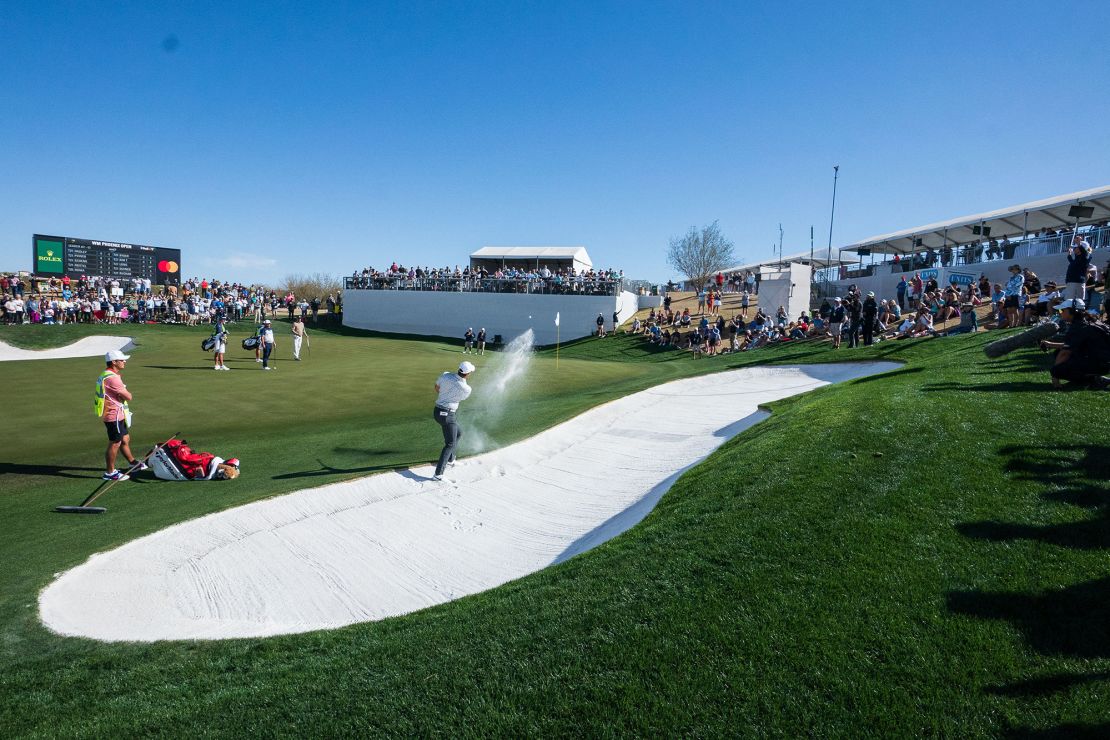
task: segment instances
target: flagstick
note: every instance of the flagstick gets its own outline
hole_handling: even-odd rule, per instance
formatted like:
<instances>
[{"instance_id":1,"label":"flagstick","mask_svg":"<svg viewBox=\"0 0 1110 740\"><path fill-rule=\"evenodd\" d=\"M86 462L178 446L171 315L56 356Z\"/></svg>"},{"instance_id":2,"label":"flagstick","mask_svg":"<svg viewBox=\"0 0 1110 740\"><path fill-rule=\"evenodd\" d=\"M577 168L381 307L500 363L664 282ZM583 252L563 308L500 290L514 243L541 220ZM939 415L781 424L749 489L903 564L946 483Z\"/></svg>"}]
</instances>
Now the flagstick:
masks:
<instances>
[{"instance_id":1,"label":"flagstick","mask_svg":"<svg viewBox=\"0 0 1110 740\"><path fill-rule=\"evenodd\" d=\"M560 331L560 327L557 323L557 335L556 358L556 369L558 369L559 361L559 343Z\"/></svg>"}]
</instances>

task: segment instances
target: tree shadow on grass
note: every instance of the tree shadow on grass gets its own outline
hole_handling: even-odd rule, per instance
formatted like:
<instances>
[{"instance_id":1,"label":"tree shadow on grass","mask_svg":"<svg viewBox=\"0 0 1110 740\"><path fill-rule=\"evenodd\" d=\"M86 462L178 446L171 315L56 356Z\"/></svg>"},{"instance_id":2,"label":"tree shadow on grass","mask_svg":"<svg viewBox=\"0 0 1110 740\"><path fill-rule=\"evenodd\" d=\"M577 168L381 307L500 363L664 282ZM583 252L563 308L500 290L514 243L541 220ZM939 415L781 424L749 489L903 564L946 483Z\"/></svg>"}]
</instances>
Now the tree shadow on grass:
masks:
<instances>
[{"instance_id":1,"label":"tree shadow on grass","mask_svg":"<svg viewBox=\"0 0 1110 740\"><path fill-rule=\"evenodd\" d=\"M1095 549L1110 549L1110 469L1110 446L1102 444L1088 444L1064 448L1054 445L1012 445L1001 448L1000 453L1008 458L1005 468L1011 479L1044 485L1043 498L1096 510L1097 516L1085 520L1056 524L1033 524L984 521L959 524L956 529L967 537L992 541L1034 540L1063 547L1086 550Z\"/></svg>"},{"instance_id":2,"label":"tree shadow on grass","mask_svg":"<svg viewBox=\"0 0 1110 740\"><path fill-rule=\"evenodd\" d=\"M1012 480L1041 484L1043 498L1097 510L1093 517L1083 521L1054 524L1035 524L982 521L957 525L957 530L968 537L995 542L1009 542L1020 539L1033 540L1073 549L1110 549L1110 446L1094 443L1082 445L1009 445L998 450L1006 459L1005 469ZM1010 622L1036 651L1049 656L1098 660L1110 658L1110 576L1034 593L974 591L950 592L947 601L949 610L957 614ZM1104 671L1085 674L1067 673L1004 684L987 689L992 694L1017 698L1034 697L1060 692L1082 684L1110 679L1110 673ZM1045 730L1013 729L1011 735L1034 737L1077 736L1106 736L1109 725L1063 724Z\"/></svg>"},{"instance_id":3,"label":"tree shadow on grass","mask_svg":"<svg viewBox=\"0 0 1110 740\"><path fill-rule=\"evenodd\" d=\"M6 462L0 462L0 475L50 476L79 479L87 479L99 476L83 475L66 471L78 471L102 473L104 467L89 467L46 465L35 465Z\"/></svg>"},{"instance_id":4,"label":"tree shadow on grass","mask_svg":"<svg viewBox=\"0 0 1110 740\"><path fill-rule=\"evenodd\" d=\"M1013 729L1007 733L1007 737L1011 738L1029 740L1046 740L1052 738L1066 738L1070 740L1084 740L1088 738L1102 740L1110 736L1110 723L1091 724L1087 723L1067 723L1043 730L1035 730L1019 728Z\"/></svg>"},{"instance_id":5,"label":"tree shadow on grass","mask_svg":"<svg viewBox=\"0 0 1110 740\"><path fill-rule=\"evenodd\" d=\"M982 618L1008 621L1023 634L1029 645L1044 655L1090 659L1110 658L1110 576L1036 594L1012 592L962 591L950 593L947 600L948 609L957 614Z\"/></svg>"}]
</instances>

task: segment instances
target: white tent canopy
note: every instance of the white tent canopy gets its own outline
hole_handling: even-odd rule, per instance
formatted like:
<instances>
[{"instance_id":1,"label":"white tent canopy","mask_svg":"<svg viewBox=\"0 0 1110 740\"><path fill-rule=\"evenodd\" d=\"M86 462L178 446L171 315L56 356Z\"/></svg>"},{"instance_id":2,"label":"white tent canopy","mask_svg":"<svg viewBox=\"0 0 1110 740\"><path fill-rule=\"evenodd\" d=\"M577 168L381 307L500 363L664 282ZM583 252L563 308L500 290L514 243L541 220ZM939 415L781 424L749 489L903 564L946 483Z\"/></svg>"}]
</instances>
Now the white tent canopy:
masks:
<instances>
[{"instance_id":1,"label":"white tent canopy","mask_svg":"<svg viewBox=\"0 0 1110 740\"><path fill-rule=\"evenodd\" d=\"M571 247L561 247L525 246L505 247L485 246L470 254L471 267L492 263L518 265L524 262L532 263L537 267L571 266L577 271L593 269L592 262L585 248L581 246Z\"/></svg>"},{"instance_id":2,"label":"white tent canopy","mask_svg":"<svg viewBox=\"0 0 1110 740\"><path fill-rule=\"evenodd\" d=\"M1080 226L1110 219L1110 185L1098 188L1067 194L983 213L961 217L869 238L841 248L845 251L857 252L863 248L874 253L903 254L918 252L930 247L935 249L970 242L979 242L989 238L1016 237L1035 232L1043 228L1057 229L1075 225L1077 219L1068 215L1072 205L1088 206L1094 209L1090 217L1080 219ZM980 233L973 233L977 227Z\"/></svg>"}]
</instances>

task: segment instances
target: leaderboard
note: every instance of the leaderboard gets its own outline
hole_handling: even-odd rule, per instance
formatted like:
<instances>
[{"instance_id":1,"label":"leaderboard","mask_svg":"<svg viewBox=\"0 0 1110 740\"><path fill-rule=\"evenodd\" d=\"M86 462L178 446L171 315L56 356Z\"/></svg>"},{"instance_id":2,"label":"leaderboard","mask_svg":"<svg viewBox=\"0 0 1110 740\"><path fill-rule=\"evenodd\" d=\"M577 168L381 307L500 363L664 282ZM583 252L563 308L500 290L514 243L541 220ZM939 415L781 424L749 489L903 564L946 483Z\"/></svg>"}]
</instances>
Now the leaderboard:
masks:
<instances>
[{"instance_id":1,"label":"leaderboard","mask_svg":"<svg viewBox=\"0 0 1110 740\"><path fill-rule=\"evenodd\" d=\"M33 240L34 275L45 277L60 277L65 274L74 279L83 275L128 279L137 277L149 279L154 284L179 284L181 272L181 250L175 249L108 241L35 234Z\"/></svg>"}]
</instances>

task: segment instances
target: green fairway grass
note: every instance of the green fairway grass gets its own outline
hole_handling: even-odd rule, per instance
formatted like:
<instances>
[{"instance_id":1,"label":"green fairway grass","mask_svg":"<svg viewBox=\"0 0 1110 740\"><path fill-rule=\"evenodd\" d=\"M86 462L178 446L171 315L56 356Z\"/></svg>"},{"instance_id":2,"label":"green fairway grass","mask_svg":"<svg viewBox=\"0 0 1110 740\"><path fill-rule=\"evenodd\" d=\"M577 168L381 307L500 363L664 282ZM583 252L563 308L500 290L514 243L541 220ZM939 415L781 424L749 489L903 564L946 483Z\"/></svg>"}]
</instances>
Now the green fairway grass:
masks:
<instances>
[{"instance_id":1,"label":"green fairway grass","mask_svg":"<svg viewBox=\"0 0 1110 740\"><path fill-rule=\"evenodd\" d=\"M581 340L535 355L526 378L511 389L499 427L487 430L494 445L519 440L607 400L675 378L760 363L896 360L903 368L774 403L772 417L735 438L682 477L641 524L595 550L499 588L400 618L303 635L226 641L110 644L53 635L37 620L36 595L56 574L112 547L179 521L285 492L434 460L442 439L430 415L436 376L464 359L456 345L348 331L313 331L305 362L292 362L286 324L278 324L277 370L266 374L238 344L248 329L232 327L227 372L217 373L199 346L207 327L5 327L0 340L23 347L47 347L99 332L133 336L137 345L123 377L135 397L134 451L179 432L197 448L242 459L242 476L234 481L187 485L144 478L119 484L97 502L110 510L102 516L59 516L53 506L79 503L99 482L106 438L90 407L99 358L0 363L6 425L0 469L0 735L7 737L174 735L270 736L429 735L1093 735L1110 733L1110 444L1105 429L1110 393L1047 391L1050 357L1027 349L990 362L981 347L1001 332L832 351L827 344L789 345L711 359L652 349L630 336ZM459 416L464 429L505 356L475 357L474 392Z\"/></svg>"}]
</instances>

